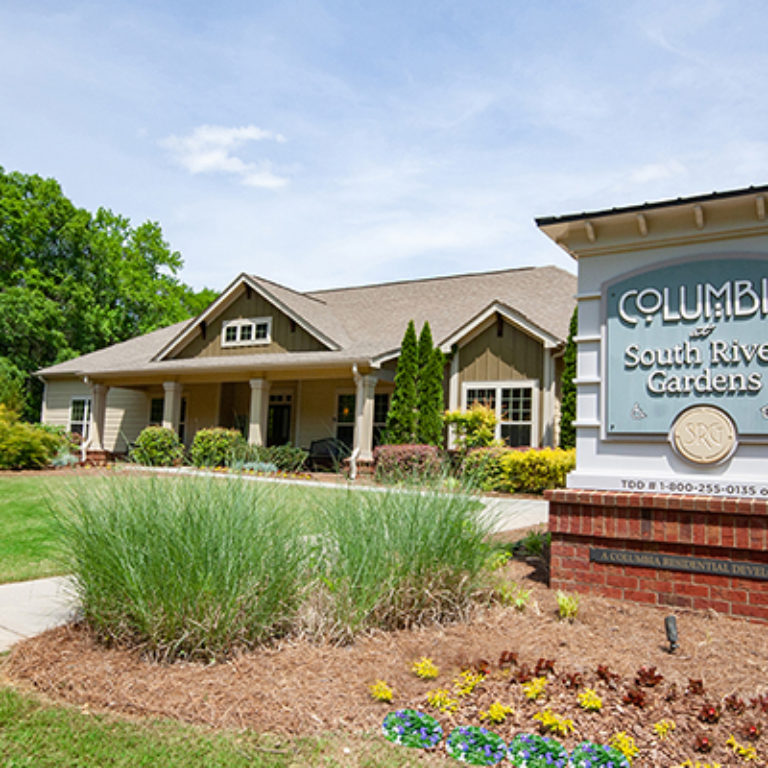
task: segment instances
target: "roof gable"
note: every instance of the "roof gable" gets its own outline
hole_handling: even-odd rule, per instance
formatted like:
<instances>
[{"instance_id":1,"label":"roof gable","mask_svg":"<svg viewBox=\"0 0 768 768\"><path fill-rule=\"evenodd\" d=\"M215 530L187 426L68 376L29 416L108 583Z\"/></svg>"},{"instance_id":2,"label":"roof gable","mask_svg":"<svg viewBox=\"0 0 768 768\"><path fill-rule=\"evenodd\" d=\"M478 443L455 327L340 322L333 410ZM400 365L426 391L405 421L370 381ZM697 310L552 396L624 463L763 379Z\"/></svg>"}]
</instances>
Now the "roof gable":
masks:
<instances>
[{"instance_id":1,"label":"roof gable","mask_svg":"<svg viewBox=\"0 0 768 768\"><path fill-rule=\"evenodd\" d=\"M277 284L270 284L266 281L256 279L242 272L203 313L189 321L182 331L160 350L153 359L158 362L180 356L186 347L193 343L201 334L205 335L207 328L243 295L254 292L281 312L313 338L325 349L338 350L342 348L338 342L308 321L297 312L295 306L298 302L287 303L274 289Z\"/></svg>"}]
</instances>

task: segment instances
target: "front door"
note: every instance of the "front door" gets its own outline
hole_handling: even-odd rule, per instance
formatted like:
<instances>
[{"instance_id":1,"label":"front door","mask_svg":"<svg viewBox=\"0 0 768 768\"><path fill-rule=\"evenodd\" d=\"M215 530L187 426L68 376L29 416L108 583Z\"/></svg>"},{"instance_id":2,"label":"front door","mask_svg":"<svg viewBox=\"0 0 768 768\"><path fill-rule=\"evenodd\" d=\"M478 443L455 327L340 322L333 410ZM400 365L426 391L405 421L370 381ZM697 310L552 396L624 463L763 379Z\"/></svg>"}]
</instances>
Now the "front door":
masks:
<instances>
[{"instance_id":1,"label":"front door","mask_svg":"<svg viewBox=\"0 0 768 768\"><path fill-rule=\"evenodd\" d=\"M267 424L267 446L272 446L285 445L291 441L291 395L279 395L270 395Z\"/></svg>"}]
</instances>

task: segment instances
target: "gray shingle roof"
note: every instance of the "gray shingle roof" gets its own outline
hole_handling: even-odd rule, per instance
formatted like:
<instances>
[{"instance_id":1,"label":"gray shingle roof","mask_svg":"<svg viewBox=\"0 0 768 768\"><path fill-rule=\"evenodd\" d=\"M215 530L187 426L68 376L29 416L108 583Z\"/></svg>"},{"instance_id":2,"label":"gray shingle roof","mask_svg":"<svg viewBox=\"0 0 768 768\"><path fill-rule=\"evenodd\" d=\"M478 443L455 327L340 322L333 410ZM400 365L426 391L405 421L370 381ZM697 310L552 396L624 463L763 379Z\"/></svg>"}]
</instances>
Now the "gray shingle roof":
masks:
<instances>
[{"instance_id":1,"label":"gray shingle roof","mask_svg":"<svg viewBox=\"0 0 768 768\"><path fill-rule=\"evenodd\" d=\"M436 343L441 343L496 302L511 308L528 322L549 336L565 341L575 301L576 276L556 267L547 267L515 269L300 293L263 278L249 276L261 289L337 344L339 351L245 355L190 359L153 361L154 357L190 324L186 321L39 371L43 375L93 375L126 372L179 372L217 368L232 370L321 365L369 360L398 349L408 320L413 319L418 329L428 320Z\"/></svg>"}]
</instances>

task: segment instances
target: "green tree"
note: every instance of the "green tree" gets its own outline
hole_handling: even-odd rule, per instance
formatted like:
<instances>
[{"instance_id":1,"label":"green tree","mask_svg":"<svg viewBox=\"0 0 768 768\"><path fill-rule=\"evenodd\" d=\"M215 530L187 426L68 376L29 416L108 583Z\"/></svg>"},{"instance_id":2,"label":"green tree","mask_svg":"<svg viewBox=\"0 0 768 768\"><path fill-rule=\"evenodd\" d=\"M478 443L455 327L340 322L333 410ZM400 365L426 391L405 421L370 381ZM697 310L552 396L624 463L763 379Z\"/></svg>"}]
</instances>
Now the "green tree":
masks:
<instances>
[{"instance_id":1,"label":"green tree","mask_svg":"<svg viewBox=\"0 0 768 768\"><path fill-rule=\"evenodd\" d=\"M574 339L577 334L578 324L577 308L575 308L571 317L569 333L563 357L564 365L561 380L561 403L560 426L560 437L559 444L561 448L575 448L575 429L573 425L576 415L576 387L575 383L577 364L577 346Z\"/></svg>"},{"instance_id":2,"label":"green tree","mask_svg":"<svg viewBox=\"0 0 768 768\"><path fill-rule=\"evenodd\" d=\"M211 291L196 293L176 277L183 264L180 254L171 250L156 222L147 222L134 228L128 219L101 207L95 214L73 206L55 180L13 172L7 173L0 166L0 357L6 358L25 375L23 416L31 421L39 417L42 386L32 375L35 370L190 317L203 309L214 298Z\"/></svg>"},{"instance_id":3,"label":"green tree","mask_svg":"<svg viewBox=\"0 0 768 768\"><path fill-rule=\"evenodd\" d=\"M431 445L441 445L442 437L444 401L443 392L444 359L441 351L433 346L433 340L429 323L425 322L419 337L419 367L417 383L417 439L419 443Z\"/></svg>"},{"instance_id":4,"label":"green tree","mask_svg":"<svg viewBox=\"0 0 768 768\"><path fill-rule=\"evenodd\" d=\"M418 404L416 383L418 374L418 343L414 324L412 319L409 323L402 341L394 383L394 390L387 418L386 433L387 442L393 444L404 444L417 442L417 418L416 409Z\"/></svg>"}]
</instances>

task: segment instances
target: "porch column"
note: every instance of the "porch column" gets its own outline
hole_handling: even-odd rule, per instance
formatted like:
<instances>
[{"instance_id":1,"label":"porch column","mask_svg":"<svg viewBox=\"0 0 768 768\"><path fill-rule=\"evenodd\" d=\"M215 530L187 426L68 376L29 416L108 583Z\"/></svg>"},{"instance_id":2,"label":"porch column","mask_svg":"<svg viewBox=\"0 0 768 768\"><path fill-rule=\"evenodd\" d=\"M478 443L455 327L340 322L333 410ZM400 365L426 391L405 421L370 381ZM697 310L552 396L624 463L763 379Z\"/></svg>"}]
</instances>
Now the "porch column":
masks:
<instances>
[{"instance_id":1,"label":"porch column","mask_svg":"<svg viewBox=\"0 0 768 768\"><path fill-rule=\"evenodd\" d=\"M545 347L543 353L542 410L542 432L540 445L555 447L555 442L555 374L555 364L552 354L553 350Z\"/></svg>"},{"instance_id":2,"label":"porch column","mask_svg":"<svg viewBox=\"0 0 768 768\"><path fill-rule=\"evenodd\" d=\"M182 386L180 382L163 382L164 395L163 416L162 426L172 430L178 434L180 417L181 399Z\"/></svg>"},{"instance_id":3,"label":"porch column","mask_svg":"<svg viewBox=\"0 0 768 768\"><path fill-rule=\"evenodd\" d=\"M104 450L104 436L106 405L106 398L109 387L103 384L95 383L91 387L91 421L92 425L91 442L91 449L99 451Z\"/></svg>"},{"instance_id":4,"label":"porch column","mask_svg":"<svg viewBox=\"0 0 768 768\"><path fill-rule=\"evenodd\" d=\"M453 411L461 409L460 394L460 370L459 359L460 353L457 347L453 352L450 363L449 385L448 400L448 409ZM450 425L448 429L448 449L456 449L456 429L454 425Z\"/></svg>"},{"instance_id":5,"label":"porch column","mask_svg":"<svg viewBox=\"0 0 768 768\"><path fill-rule=\"evenodd\" d=\"M359 450L357 457L359 461L372 461L373 426L375 385L376 387L377 377L373 375L357 375L356 380L355 421L353 449Z\"/></svg>"},{"instance_id":6,"label":"porch column","mask_svg":"<svg viewBox=\"0 0 768 768\"><path fill-rule=\"evenodd\" d=\"M249 444L262 446L266 444L268 407L269 398L270 382L264 378L250 379L251 394L248 437Z\"/></svg>"}]
</instances>

